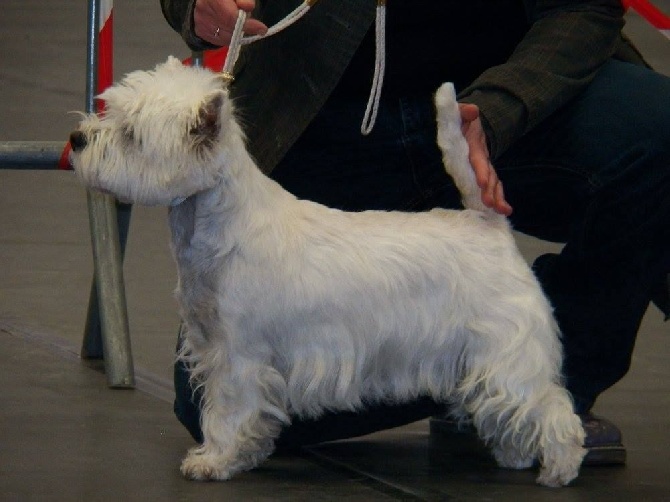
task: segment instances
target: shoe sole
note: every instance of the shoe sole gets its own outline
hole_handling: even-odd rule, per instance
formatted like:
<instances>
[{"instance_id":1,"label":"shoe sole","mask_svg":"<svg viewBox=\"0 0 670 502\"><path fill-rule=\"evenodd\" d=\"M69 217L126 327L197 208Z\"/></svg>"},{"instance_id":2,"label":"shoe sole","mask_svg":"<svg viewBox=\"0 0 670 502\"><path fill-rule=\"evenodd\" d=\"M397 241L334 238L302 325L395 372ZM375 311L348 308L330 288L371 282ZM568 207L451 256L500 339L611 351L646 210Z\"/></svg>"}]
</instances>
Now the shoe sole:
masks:
<instances>
[{"instance_id":1,"label":"shoe sole","mask_svg":"<svg viewBox=\"0 0 670 502\"><path fill-rule=\"evenodd\" d=\"M627 453L625 447L620 444L613 444L587 448L587 453L582 462L582 466L607 466L626 465ZM468 434L477 435L474 427L467 425L459 426L458 423L452 420L433 418L429 420L430 432L431 435Z\"/></svg>"},{"instance_id":2,"label":"shoe sole","mask_svg":"<svg viewBox=\"0 0 670 502\"><path fill-rule=\"evenodd\" d=\"M625 465L627 457L627 453L625 448L621 444L617 445L613 445L593 447L586 449L588 450L582 462L582 466L606 466Z\"/></svg>"}]
</instances>

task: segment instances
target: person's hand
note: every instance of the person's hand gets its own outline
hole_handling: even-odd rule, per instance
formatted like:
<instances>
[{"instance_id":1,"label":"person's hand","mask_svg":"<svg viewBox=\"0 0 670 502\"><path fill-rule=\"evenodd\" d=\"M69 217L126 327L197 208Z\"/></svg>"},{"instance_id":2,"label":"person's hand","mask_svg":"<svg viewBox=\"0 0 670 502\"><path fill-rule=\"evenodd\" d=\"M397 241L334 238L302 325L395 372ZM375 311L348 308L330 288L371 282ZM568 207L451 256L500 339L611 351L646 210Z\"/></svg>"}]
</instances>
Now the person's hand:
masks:
<instances>
[{"instance_id":1,"label":"person's hand","mask_svg":"<svg viewBox=\"0 0 670 502\"><path fill-rule=\"evenodd\" d=\"M250 13L255 8L255 0L197 0L194 9L194 26L195 34L200 38L212 44L219 46L225 46L229 45L240 10ZM246 35L261 35L267 32L267 26L258 20L249 18L245 22L243 30Z\"/></svg>"},{"instance_id":2,"label":"person's hand","mask_svg":"<svg viewBox=\"0 0 670 502\"><path fill-rule=\"evenodd\" d=\"M512 208L505 198L503 187L490 160L486 139L479 115L479 108L473 104L459 104L459 109L462 121L462 131L469 147L469 159L475 174L478 185L482 192L482 201L484 205L503 215L509 216L512 212Z\"/></svg>"}]
</instances>

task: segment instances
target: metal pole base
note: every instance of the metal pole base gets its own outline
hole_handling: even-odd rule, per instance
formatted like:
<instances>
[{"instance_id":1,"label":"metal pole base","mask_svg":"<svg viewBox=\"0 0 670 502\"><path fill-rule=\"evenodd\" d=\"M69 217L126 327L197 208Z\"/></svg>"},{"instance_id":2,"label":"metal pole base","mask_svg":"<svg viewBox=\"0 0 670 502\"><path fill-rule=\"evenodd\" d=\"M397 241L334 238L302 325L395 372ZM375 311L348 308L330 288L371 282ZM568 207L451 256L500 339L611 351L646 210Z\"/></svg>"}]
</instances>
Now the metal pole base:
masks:
<instances>
[{"instance_id":1,"label":"metal pole base","mask_svg":"<svg viewBox=\"0 0 670 502\"><path fill-rule=\"evenodd\" d=\"M113 388L133 388L135 383L122 266L122 258L115 200L111 197L88 190L87 196L94 262L96 291L99 315L101 344L96 338L96 332L88 323L82 350L87 356L100 357L100 344L104 358L108 385ZM90 313L95 305L89 304L89 320L94 321Z\"/></svg>"}]
</instances>

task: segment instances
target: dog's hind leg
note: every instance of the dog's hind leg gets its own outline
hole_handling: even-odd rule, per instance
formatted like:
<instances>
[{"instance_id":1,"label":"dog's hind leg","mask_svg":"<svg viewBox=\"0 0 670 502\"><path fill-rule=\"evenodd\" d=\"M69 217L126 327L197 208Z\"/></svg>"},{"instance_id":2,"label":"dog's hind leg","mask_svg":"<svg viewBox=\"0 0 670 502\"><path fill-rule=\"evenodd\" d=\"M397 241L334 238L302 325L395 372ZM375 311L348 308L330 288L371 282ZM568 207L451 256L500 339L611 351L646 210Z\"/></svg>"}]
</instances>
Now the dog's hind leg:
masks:
<instances>
[{"instance_id":1,"label":"dog's hind leg","mask_svg":"<svg viewBox=\"0 0 670 502\"><path fill-rule=\"evenodd\" d=\"M237 356L225 365L218 358L217 365L204 379L202 387L203 392L202 417L203 444L190 450L181 465L182 475L195 480L226 480L240 472L254 468L269 456L274 449L274 441L279 434L282 424L289 421L283 397L285 393L285 382L279 373L271 367L253 360Z\"/></svg>"},{"instance_id":2,"label":"dog's hind leg","mask_svg":"<svg viewBox=\"0 0 670 502\"><path fill-rule=\"evenodd\" d=\"M498 309L496 317L480 318L471 323L471 334L466 351L466 365L464 377L459 387L463 405L471 415L481 438L491 446L498 464L503 467L518 469L531 467L537 459L543 467L537 482L549 486L560 486L568 483L577 476L584 452L582 447L584 435L579 418L574 414L570 397L565 389L559 385L560 349L552 318L541 305L525 305L531 309L518 309L518 314L508 305L505 313Z\"/></svg>"},{"instance_id":3,"label":"dog's hind leg","mask_svg":"<svg viewBox=\"0 0 670 502\"><path fill-rule=\"evenodd\" d=\"M538 402L535 410L539 416L536 422L541 431L539 442L539 460L542 468L536 482L545 486L556 487L567 484L577 477L582 461L586 451L583 447L585 435L580 418L574 413L572 401L568 393L563 387L553 384L547 391L542 401Z\"/></svg>"}]
</instances>

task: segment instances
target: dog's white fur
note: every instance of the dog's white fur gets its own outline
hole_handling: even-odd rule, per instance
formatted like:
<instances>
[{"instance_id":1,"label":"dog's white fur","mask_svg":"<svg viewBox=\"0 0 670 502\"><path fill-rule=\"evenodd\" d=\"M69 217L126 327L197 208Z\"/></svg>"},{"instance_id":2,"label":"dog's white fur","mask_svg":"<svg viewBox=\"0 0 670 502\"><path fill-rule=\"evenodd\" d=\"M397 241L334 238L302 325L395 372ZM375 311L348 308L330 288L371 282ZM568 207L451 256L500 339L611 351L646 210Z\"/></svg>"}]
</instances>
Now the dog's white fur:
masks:
<instances>
[{"instance_id":1,"label":"dog's white fur","mask_svg":"<svg viewBox=\"0 0 670 502\"><path fill-rule=\"evenodd\" d=\"M135 203L172 205L169 216L179 280L176 295L186 330L181 357L189 363L192 381L203 389L202 424L204 443L188 452L181 471L192 479L227 479L262 462L273 450L273 441L292 416L317 417L326 410L361 410L367 402L402 403L424 394L452 405L456 417L471 417L482 439L489 443L500 466L526 469L538 458L542 466L538 482L552 487L566 484L576 477L583 456L584 433L566 390L561 385L561 349L557 326L538 283L517 250L506 219L483 207L470 165L453 88L447 83L437 91L438 139L448 170L464 196L465 211L437 210L417 214L375 211L347 213L294 197L261 173L248 153L231 101L216 75L207 70L185 67L172 57L153 71L133 73L101 95L107 105L105 116L87 116L78 128L88 145L76 147L71 160L84 183Z\"/></svg>"}]
</instances>

